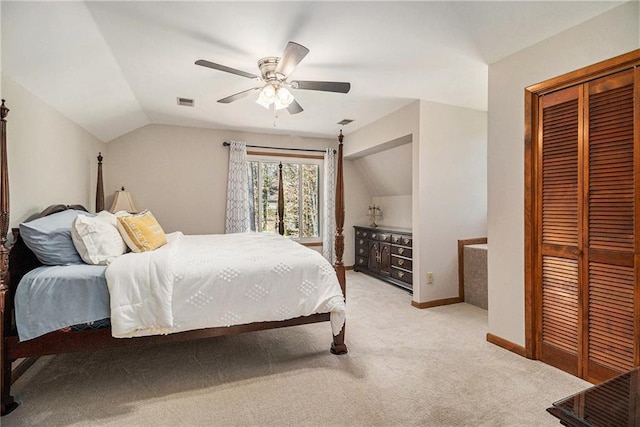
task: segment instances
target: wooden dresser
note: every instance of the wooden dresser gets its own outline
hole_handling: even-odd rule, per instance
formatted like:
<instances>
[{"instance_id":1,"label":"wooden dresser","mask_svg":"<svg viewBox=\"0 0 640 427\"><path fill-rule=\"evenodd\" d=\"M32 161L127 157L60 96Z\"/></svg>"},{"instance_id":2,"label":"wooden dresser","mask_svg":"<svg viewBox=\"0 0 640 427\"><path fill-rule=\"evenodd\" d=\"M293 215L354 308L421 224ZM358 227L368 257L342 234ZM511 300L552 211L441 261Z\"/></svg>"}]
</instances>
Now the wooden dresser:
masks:
<instances>
[{"instance_id":1,"label":"wooden dresser","mask_svg":"<svg viewBox=\"0 0 640 427\"><path fill-rule=\"evenodd\" d=\"M354 271L362 272L388 282L412 292L412 232L405 230L382 228L375 228L359 226L355 226L355 260Z\"/></svg>"}]
</instances>

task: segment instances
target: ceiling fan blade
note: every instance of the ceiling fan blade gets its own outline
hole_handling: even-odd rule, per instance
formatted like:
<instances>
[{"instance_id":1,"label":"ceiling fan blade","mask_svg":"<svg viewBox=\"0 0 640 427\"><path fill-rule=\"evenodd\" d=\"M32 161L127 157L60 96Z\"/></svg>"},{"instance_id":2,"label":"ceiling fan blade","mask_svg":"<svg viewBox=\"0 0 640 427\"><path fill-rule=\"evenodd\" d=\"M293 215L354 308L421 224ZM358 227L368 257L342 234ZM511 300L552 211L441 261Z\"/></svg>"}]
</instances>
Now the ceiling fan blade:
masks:
<instances>
[{"instance_id":1,"label":"ceiling fan blade","mask_svg":"<svg viewBox=\"0 0 640 427\"><path fill-rule=\"evenodd\" d=\"M216 102L223 103L230 103L247 96L252 92L261 89L259 88L252 88L247 90L239 92L235 94L219 100Z\"/></svg>"},{"instance_id":2,"label":"ceiling fan blade","mask_svg":"<svg viewBox=\"0 0 640 427\"><path fill-rule=\"evenodd\" d=\"M279 74L286 78L302 60L309 52L309 49L297 43L289 41L281 57L275 70L275 74Z\"/></svg>"},{"instance_id":3,"label":"ceiling fan blade","mask_svg":"<svg viewBox=\"0 0 640 427\"><path fill-rule=\"evenodd\" d=\"M297 114L303 111L303 109L297 101L293 100L293 101L287 108L288 111L291 115L296 114Z\"/></svg>"},{"instance_id":4,"label":"ceiling fan blade","mask_svg":"<svg viewBox=\"0 0 640 427\"><path fill-rule=\"evenodd\" d=\"M338 82L316 81L301 81L292 81L290 86L294 89L312 90L332 92L341 93L348 93L350 90L350 83L346 82Z\"/></svg>"},{"instance_id":5,"label":"ceiling fan blade","mask_svg":"<svg viewBox=\"0 0 640 427\"><path fill-rule=\"evenodd\" d=\"M201 59L196 61L195 64L206 67L233 74L252 79L258 79L258 76L253 74L232 68Z\"/></svg>"}]
</instances>

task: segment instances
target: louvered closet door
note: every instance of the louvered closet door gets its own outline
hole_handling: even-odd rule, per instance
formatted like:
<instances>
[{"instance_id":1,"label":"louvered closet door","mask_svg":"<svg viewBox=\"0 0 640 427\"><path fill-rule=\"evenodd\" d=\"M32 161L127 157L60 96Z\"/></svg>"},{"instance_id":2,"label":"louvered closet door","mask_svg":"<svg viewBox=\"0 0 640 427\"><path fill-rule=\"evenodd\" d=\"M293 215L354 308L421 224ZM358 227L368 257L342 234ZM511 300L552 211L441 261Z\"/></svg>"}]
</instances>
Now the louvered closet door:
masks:
<instances>
[{"instance_id":1,"label":"louvered closet door","mask_svg":"<svg viewBox=\"0 0 640 427\"><path fill-rule=\"evenodd\" d=\"M586 320L584 357L587 361L583 378L592 381L601 381L636 366L636 305L635 298L636 258L637 248L635 227L636 215L636 195L634 133L634 70L624 72L594 81L586 84L585 116L586 128L585 138L588 161L585 180L588 184L588 202L585 206L585 225L588 243L584 252L585 278L588 283L583 304Z\"/></svg>"},{"instance_id":2,"label":"louvered closet door","mask_svg":"<svg viewBox=\"0 0 640 427\"><path fill-rule=\"evenodd\" d=\"M635 83L640 72L629 70L546 95L540 99L539 162L541 172L538 177L539 282L540 292L537 340L541 360L591 381L600 382L639 365L638 300L638 259L640 248L637 236L639 170L638 127L634 122L638 112Z\"/></svg>"},{"instance_id":3,"label":"louvered closet door","mask_svg":"<svg viewBox=\"0 0 640 427\"><path fill-rule=\"evenodd\" d=\"M580 256L582 247L581 194L582 181L580 131L581 120L579 112L581 105L579 88L573 87L542 97L540 105L540 128L541 142L539 156L542 172L538 177L539 217L541 221L538 228L541 232L539 249L540 259L541 314L538 340L541 360L578 376L578 362L581 343L579 288L581 263Z\"/></svg>"}]
</instances>

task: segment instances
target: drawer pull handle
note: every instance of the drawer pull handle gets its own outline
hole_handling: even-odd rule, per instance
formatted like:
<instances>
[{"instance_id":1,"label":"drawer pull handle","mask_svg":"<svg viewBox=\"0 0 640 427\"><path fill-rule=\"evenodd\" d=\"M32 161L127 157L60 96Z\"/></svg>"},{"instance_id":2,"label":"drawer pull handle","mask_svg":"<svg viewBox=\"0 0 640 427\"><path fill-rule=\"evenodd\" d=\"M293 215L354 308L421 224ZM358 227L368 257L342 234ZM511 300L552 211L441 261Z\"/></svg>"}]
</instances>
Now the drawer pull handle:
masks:
<instances>
[{"instance_id":1,"label":"drawer pull handle","mask_svg":"<svg viewBox=\"0 0 640 427\"><path fill-rule=\"evenodd\" d=\"M401 266L404 264L404 260L400 259L398 262L398 265Z\"/></svg>"},{"instance_id":2,"label":"drawer pull handle","mask_svg":"<svg viewBox=\"0 0 640 427\"><path fill-rule=\"evenodd\" d=\"M406 244L407 244L411 241L407 238L404 238L403 240L405 245Z\"/></svg>"},{"instance_id":3,"label":"drawer pull handle","mask_svg":"<svg viewBox=\"0 0 640 427\"><path fill-rule=\"evenodd\" d=\"M385 236L387 235L383 236L382 240L385 241L387 241L389 238L389 236Z\"/></svg>"},{"instance_id":4,"label":"drawer pull handle","mask_svg":"<svg viewBox=\"0 0 640 427\"><path fill-rule=\"evenodd\" d=\"M363 264L364 262L364 260L362 259L360 259L358 260L359 264Z\"/></svg>"},{"instance_id":5,"label":"drawer pull handle","mask_svg":"<svg viewBox=\"0 0 640 427\"><path fill-rule=\"evenodd\" d=\"M364 243L364 240L360 239L359 243L362 244Z\"/></svg>"},{"instance_id":6,"label":"drawer pull handle","mask_svg":"<svg viewBox=\"0 0 640 427\"><path fill-rule=\"evenodd\" d=\"M398 272L398 277L401 278L404 276L404 272Z\"/></svg>"},{"instance_id":7,"label":"drawer pull handle","mask_svg":"<svg viewBox=\"0 0 640 427\"><path fill-rule=\"evenodd\" d=\"M359 251L360 254L364 253L364 249L360 248Z\"/></svg>"},{"instance_id":8,"label":"drawer pull handle","mask_svg":"<svg viewBox=\"0 0 640 427\"><path fill-rule=\"evenodd\" d=\"M393 237L393 239L392 239L394 243L396 243L401 239L398 237Z\"/></svg>"},{"instance_id":9,"label":"drawer pull handle","mask_svg":"<svg viewBox=\"0 0 640 427\"><path fill-rule=\"evenodd\" d=\"M362 236L366 238L367 237L367 233L365 231L364 233L363 231Z\"/></svg>"},{"instance_id":10,"label":"drawer pull handle","mask_svg":"<svg viewBox=\"0 0 640 427\"><path fill-rule=\"evenodd\" d=\"M398 248L398 252L399 254L403 254L404 252L404 248Z\"/></svg>"},{"instance_id":11,"label":"drawer pull handle","mask_svg":"<svg viewBox=\"0 0 640 427\"><path fill-rule=\"evenodd\" d=\"M374 239L378 236L375 234L376 233L372 234L372 238Z\"/></svg>"}]
</instances>

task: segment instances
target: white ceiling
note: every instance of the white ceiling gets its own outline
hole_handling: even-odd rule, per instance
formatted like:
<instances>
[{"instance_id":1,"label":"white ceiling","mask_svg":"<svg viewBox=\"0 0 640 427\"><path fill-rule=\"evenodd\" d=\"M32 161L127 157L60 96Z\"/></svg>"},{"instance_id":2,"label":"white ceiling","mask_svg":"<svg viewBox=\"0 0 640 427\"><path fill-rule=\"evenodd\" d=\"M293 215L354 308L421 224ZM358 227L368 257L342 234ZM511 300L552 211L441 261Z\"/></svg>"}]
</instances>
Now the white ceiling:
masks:
<instances>
[{"instance_id":1,"label":"white ceiling","mask_svg":"<svg viewBox=\"0 0 640 427\"><path fill-rule=\"evenodd\" d=\"M159 123L316 136L334 137L343 118L356 120L344 128L347 134L417 99L487 110L487 65L623 3L615 1L488 2L484 1L402 2L250 2L180 1L80 2L15 2L3 0L0 4L2 17L2 72L105 142L148 123ZM297 90L293 94L306 111L293 117L283 111L274 123L274 115L248 97L231 104L219 104L216 100L253 87L255 82L242 77L194 65L196 59L204 59L259 75L256 60L266 56L279 56L290 39L311 50L290 77L301 80L349 81L352 85L351 93L343 94ZM177 106L176 97L195 98L195 108Z\"/></svg>"}]
</instances>

